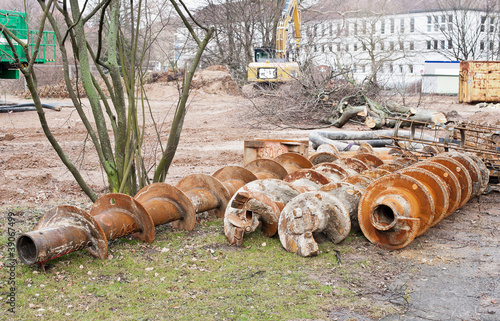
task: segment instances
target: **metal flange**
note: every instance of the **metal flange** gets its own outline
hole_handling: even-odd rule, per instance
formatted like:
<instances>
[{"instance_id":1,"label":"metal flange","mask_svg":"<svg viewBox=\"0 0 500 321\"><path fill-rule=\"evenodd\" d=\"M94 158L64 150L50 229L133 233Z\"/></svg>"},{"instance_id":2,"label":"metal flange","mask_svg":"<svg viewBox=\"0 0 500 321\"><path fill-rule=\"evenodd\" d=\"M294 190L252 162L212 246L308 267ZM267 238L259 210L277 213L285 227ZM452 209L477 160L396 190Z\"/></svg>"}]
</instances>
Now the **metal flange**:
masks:
<instances>
[{"instance_id":1,"label":"metal flange","mask_svg":"<svg viewBox=\"0 0 500 321\"><path fill-rule=\"evenodd\" d=\"M358 220L358 207L359 201L362 195L362 190L351 184L343 182L338 182L336 183L332 183L322 186L319 190L330 194L335 196L342 202L349 212L351 224L351 230L358 231L360 230Z\"/></svg>"},{"instance_id":2,"label":"metal flange","mask_svg":"<svg viewBox=\"0 0 500 321\"><path fill-rule=\"evenodd\" d=\"M360 174L354 176L350 176L342 180L342 182L348 183L353 185L362 190L365 190L374 180L373 178Z\"/></svg>"},{"instance_id":3,"label":"metal flange","mask_svg":"<svg viewBox=\"0 0 500 321\"><path fill-rule=\"evenodd\" d=\"M433 173L438 176L447 184L449 196L449 208L446 216L448 216L459 208L461 200L461 188L460 183L456 175L447 167L443 165L436 162L429 161L425 161L413 165L414 167L423 168Z\"/></svg>"},{"instance_id":4,"label":"metal flange","mask_svg":"<svg viewBox=\"0 0 500 321\"><path fill-rule=\"evenodd\" d=\"M312 169L317 171L321 173L326 176L333 181L339 181L349 176L353 176L359 174L352 169L337 163L322 163L324 164L319 164L313 167Z\"/></svg>"},{"instance_id":5,"label":"metal flange","mask_svg":"<svg viewBox=\"0 0 500 321\"><path fill-rule=\"evenodd\" d=\"M326 192L316 191L301 194L294 198L286 205L282 211L279 221L278 231L280 240L285 249L290 252L296 253L304 257L313 256L318 254L318 246L313 237L313 233L324 233L333 243L338 243L345 239L350 231L350 225L349 212L342 202L334 196Z\"/></svg>"},{"instance_id":6,"label":"metal flange","mask_svg":"<svg viewBox=\"0 0 500 321\"><path fill-rule=\"evenodd\" d=\"M366 165L371 168L376 168L384 164L384 163L380 158L373 154L367 153L358 153L354 155L351 157L361 161Z\"/></svg>"},{"instance_id":7,"label":"metal flange","mask_svg":"<svg viewBox=\"0 0 500 321\"><path fill-rule=\"evenodd\" d=\"M414 178L426 186L434 202L435 209L433 221L426 227L421 226L418 236L424 233L429 228L435 225L448 215L450 194L447 188L447 184L439 176L432 173L432 172L420 167L412 166L401 170L397 172Z\"/></svg>"},{"instance_id":8,"label":"metal flange","mask_svg":"<svg viewBox=\"0 0 500 321\"><path fill-rule=\"evenodd\" d=\"M319 146L318 147L316 150L317 153L325 152L330 153L335 155L339 158L341 157L340 153L336 146L335 146L331 144L323 144Z\"/></svg>"},{"instance_id":9,"label":"metal flange","mask_svg":"<svg viewBox=\"0 0 500 321\"><path fill-rule=\"evenodd\" d=\"M286 169L288 174L292 173L297 170L301 169L305 169L313 167L312 163L306 158L300 154L294 153L288 152L290 153L284 153L274 158L274 160L282 165Z\"/></svg>"},{"instance_id":10,"label":"metal flange","mask_svg":"<svg viewBox=\"0 0 500 321\"><path fill-rule=\"evenodd\" d=\"M138 192L134 198L140 203L142 204L146 211L150 214L155 226L161 225L171 222L174 227L181 229L190 231L193 230L196 222L195 210L189 198L179 189L171 185L164 183L155 183L145 187Z\"/></svg>"},{"instance_id":11,"label":"metal flange","mask_svg":"<svg viewBox=\"0 0 500 321\"><path fill-rule=\"evenodd\" d=\"M483 193L487 190L489 182L489 171L485 164L476 154L472 153L464 153L468 156L473 160L474 160L480 171L481 175L481 186L479 191L479 195Z\"/></svg>"},{"instance_id":12,"label":"metal flange","mask_svg":"<svg viewBox=\"0 0 500 321\"><path fill-rule=\"evenodd\" d=\"M235 194L237 190L244 186L246 184L250 182L258 179L257 176L247 169L239 166L227 166L220 169L211 175L222 183L226 187L229 192L231 196Z\"/></svg>"},{"instance_id":13,"label":"metal flange","mask_svg":"<svg viewBox=\"0 0 500 321\"><path fill-rule=\"evenodd\" d=\"M285 177L283 181L290 183L295 186L306 186L314 188L312 189L317 189L326 184L330 183L330 180L319 172L311 169L302 169L293 172Z\"/></svg>"},{"instance_id":14,"label":"metal flange","mask_svg":"<svg viewBox=\"0 0 500 321\"><path fill-rule=\"evenodd\" d=\"M311 165L317 165L323 163L329 163L333 162L339 158L341 158L337 155L332 153L326 152L319 152L309 157L309 161L313 164Z\"/></svg>"},{"instance_id":15,"label":"metal flange","mask_svg":"<svg viewBox=\"0 0 500 321\"><path fill-rule=\"evenodd\" d=\"M155 235L155 226L151 217L140 203L128 195L117 193L112 193L100 197L93 205L90 210L90 214L102 228L106 236L107 240L112 240L127 235L132 234L133 237L149 243L153 242Z\"/></svg>"},{"instance_id":16,"label":"metal flange","mask_svg":"<svg viewBox=\"0 0 500 321\"><path fill-rule=\"evenodd\" d=\"M363 172L362 175L365 176L369 177L373 179L377 179L383 176L391 173L390 171L383 169L378 168L369 170Z\"/></svg>"},{"instance_id":17,"label":"metal flange","mask_svg":"<svg viewBox=\"0 0 500 321\"><path fill-rule=\"evenodd\" d=\"M107 257L108 245L106 235L93 217L83 210L73 206L64 205L52 209L46 212L33 231L23 234L17 239L16 246L19 258L24 263L29 265L40 262L44 262L70 252L85 248L95 257L103 259Z\"/></svg>"},{"instance_id":18,"label":"metal flange","mask_svg":"<svg viewBox=\"0 0 500 321\"><path fill-rule=\"evenodd\" d=\"M334 162L336 163L346 167L352 169L358 173L362 173L364 171L369 169L369 167L364 163L360 160L355 158L350 157L346 157L344 158L340 158Z\"/></svg>"},{"instance_id":19,"label":"metal flange","mask_svg":"<svg viewBox=\"0 0 500 321\"><path fill-rule=\"evenodd\" d=\"M228 203L231 197L229 192L221 182L212 176L203 174L192 174L179 181L176 187L183 191L188 196L197 214L207 211L208 213L217 217L223 217Z\"/></svg>"},{"instance_id":20,"label":"metal flange","mask_svg":"<svg viewBox=\"0 0 500 321\"><path fill-rule=\"evenodd\" d=\"M437 156L432 158L432 162L435 163L441 164L445 166L453 172L457 178L460 184L461 192L461 200L459 205L459 209L466 204L471 197L472 189L472 181L468 172L462 164L456 160L450 157L441 156Z\"/></svg>"},{"instance_id":21,"label":"metal flange","mask_svg":"<svg viewBox=\"0 0 500 321\"><path fill-rule=\"evenodd\" d=\"M450 157L461 163L466 169L470 176L472 183L472 190L470 198L472 198L479 195L480 191L482 187L482 175L480 170L476 162L472 158L468 156L464 153L454 152L447 152L437 155L440 156Z\"/></svg>"},{"instance_id":22,"label":"metal flange","mask_svg":"<svg viewBox=\"0 0 500 321\"><path fill-rule=\"evenodd\" d=\"M258 159L246 164L245 168L252 172L259 179L282 179L288 175L287 170L279 163L273 160L269 159Z\"/></svg>"},{"instance_id":23,"label":"metal flange","mask_svg":"<svg viewBox=\"0 0 500 321\"><path fill-rule=\"evenodd\" d=\"M425 229L432 223L435 209L433 200L429 192L425 186L417 180L411 177L400 174L390 174L379 179L368 187L361 198L358 211L358 218L361 229L363 233L372 243L377 244L388 249L397 249L407 246L418 234L421 229Z\"/></svg>"}]
</instances>

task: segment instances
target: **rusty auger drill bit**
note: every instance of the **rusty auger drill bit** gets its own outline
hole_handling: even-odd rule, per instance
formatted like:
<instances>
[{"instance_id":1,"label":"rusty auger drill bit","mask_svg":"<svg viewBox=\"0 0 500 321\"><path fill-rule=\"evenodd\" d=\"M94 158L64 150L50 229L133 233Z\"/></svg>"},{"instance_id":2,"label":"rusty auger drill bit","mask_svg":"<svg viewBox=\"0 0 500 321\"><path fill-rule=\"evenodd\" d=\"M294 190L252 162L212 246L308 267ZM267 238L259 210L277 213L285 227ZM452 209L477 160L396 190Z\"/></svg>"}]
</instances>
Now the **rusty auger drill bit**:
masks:
<instances>
[{"instance_id":1,"label":"rusty auger drill bit","mask_svg":"<svg viewBox=\"0 0 500 321\"><path fill-rule=\"evenodd\" d=\"M19 257L24 264L34 264L38 262L43 262L70 252L86 248L94 257L103 258L107 257L108 245L106 235L96 220L85 211L73 206L59 206L46 212L33 231L24 234L19 237L17 241L17 250Z\"/></svg>"},{"instance_id":2,"label":"rusty auger drill bit","mask_svg":"<svg viewBox=\"0 0 500 321\"><path fill-rule=\"evenodd\" d=\"M361 229L368 240L388 249L397 249L405 247L417 237L462 206L472 197L477 195L485 190L485 183L489 178L483 166L477 162L474 158L461 153L442 153L425 161L400 170L396 173L388 175L378 179L368 186L360 201L358 211L358 217Z\"/></svg>"},{"instance_id":3,"label":"rusty auger drill bit","mask_svg":"<svg viewBox=\"0 0 500 321\"><path fill-rule=\"evenodd\" d=\"M322 232L331 240L335 243L339 243L346 238L350 231L350 227L349 211L341 201L336 197L328 193L320 191L314 191L301 194L291 200L284 208L280 216L278 230L280 240L283 246L287 251L292 252L304 257L313 256L318 254L318 246L313 237L313 233Z\"/></svg>"},{"instance_id":4,"label":"rusty auger drill bit","mask_svg":"<svg viewBox=\"0 0 500 321\"><path fill-rule=\"evenodd\" d=\"M225 212L224 221L224 232L230 244L241 247L244 234L252 232L256 230L258 226L261 226L264 234L270 237L276 234L279 215L285 204L300 193L300 189L284 181L275 179L265 179L251 182L240 188L232 198Z\"/></svg>"},{"instance_id":5,"label":"rusty auger drill bit","mask_svg":"<svg viewBox=\"0 0 500 321\"><path fill-rule=\"evenodd\" d=\"M313 167L325 173L331 179L331 183L319 187L319 191L307 192L299 195L290 201L281 212L278 230L281 243L286 250L305 257L318 255L318 246L313 236L317 233L322 233L334 243L338 243L345 239L353 226L358 229L357 218L357 207L363 191L369 183L381 176L389 173L389 171L375 168L383 163L374 155L374 158L370 157L369 165L352 158L332 164L320 164ZM361 172L365 165L368 169ZM348 178L352 183L345 182ZM356 170L361 171L359 175Z\"/></svg>"},{"instance_id":6,"label":"rusty auger drill bit","mask_svg":"<svg viewBox=\"0 0 500 321\"><path fill-rule=\"evenodd\" d=\"M196 220L196 212L211 211L218 215L223 215L227 202L232 194L239 188L249 182L255 180L256 176L246 169L234 165L220 170L215 173L214 177L206 175L192 175L179 182L178 187L163 183L157 183L149 185L139 191L135 197L117 193L105 195L97 200L91 208L90 213L72 206L59 206L49 211L44 215L34 231L22 235L17 242L17 246L20 259L27 264L32 264L49 260L76 250L87 248L92 255L99 258L107 257L108 241L130 234L135 238L148 242L153 242L155 234L154 226L172 222L175 227L187 230L193 230Z\"/></svg>"}]
</instances>

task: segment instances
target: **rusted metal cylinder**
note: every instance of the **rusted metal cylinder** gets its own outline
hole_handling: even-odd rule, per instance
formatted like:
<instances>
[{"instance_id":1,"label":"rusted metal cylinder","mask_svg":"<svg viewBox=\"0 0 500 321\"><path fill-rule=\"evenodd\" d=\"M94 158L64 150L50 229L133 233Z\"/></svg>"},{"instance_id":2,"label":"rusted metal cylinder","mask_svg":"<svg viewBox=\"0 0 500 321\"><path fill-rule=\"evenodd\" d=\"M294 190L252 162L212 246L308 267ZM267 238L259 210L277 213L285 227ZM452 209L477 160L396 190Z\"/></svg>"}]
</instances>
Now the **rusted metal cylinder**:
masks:
<instances>
[{"instance_id":1,"label":"rusted metal cylinder","mask_svg":"<svg viewBox=\"0 0 500 321\"><path fill-rule=\"evenodd\" d=\"M197 214L206 211L218 217L223 217L229 200L231 198L229 192L221 182L215 178L211 176L203 174L194 174L186 177L177 183L176 187L183 191L187 195L194 207Z\"/></svg>"},{"instance_id":2,"label":"rusted metal cylinder","mask_svg":"<svg viewBox=\"0 0 500 321\"><path fill-rule=\"evenodd\" d=\"M172 225L177 228L185 230L191 230L194 228L196 220L196 213L193 205L185 193L173 186L165 183L155 183L145 187L138 192L134 198L144 207L151 217L155 226L161 225L172 222Z\"/></svg>"},{"instance_id":3,"label":"rusted metal cylinder","mask_svg":"<svg viewBox=\"0 0 500 321\"><path fill-rule=\"evenodd\" d=\"M105 195L98 199L91 208L90 213L103 230L108 241L127 235L132 234L136 238L144 241L150 243L154 240L155 232L153 220L149 214L139 202L127 195L123 194L114 193Z\"/></svg>"},{"instance_id":4,"label":"rusted metal cylinder","mask_svg":"<svg viewBox=\"0 0 500 321\"><path fill-rule=\"evenodd\" d=\"M451 153L442 153L423 162L418 163L376 180L367 187L360 201L358 211L358 218L361 229L366 237L372 242L388 249L397 249L405 247L417 237L462 206L472 197L484 191L485 181L488 177L487 172L473 157L460 153L455 152Z\"/></svg>"},{"instance_id":5,"label":"rusted metal cylinder","mask_svg":"<svg viewBox=\"0 0 500 321\"><path fill-rule=\"evenodd\" d=\"M17 249L18 255L21 261L26 264L33 264L39 262L43 262L68 253L74 251L82 249L86 247L91 254L96 257L103 258L107 257L108 245L107 240L104 232L94 218L84 211L73 206L59 206L46 212L33 231L24 234L19 237L17 241Z\"/></svg>"}]
</instances>

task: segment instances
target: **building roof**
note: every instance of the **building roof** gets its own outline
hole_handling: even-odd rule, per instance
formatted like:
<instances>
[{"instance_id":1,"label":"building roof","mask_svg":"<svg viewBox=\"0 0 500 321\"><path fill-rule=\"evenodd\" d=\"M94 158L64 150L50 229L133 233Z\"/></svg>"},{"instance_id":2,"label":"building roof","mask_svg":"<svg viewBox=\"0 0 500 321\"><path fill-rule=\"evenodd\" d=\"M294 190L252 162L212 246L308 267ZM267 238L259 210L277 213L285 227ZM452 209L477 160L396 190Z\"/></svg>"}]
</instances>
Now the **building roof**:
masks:
<instances>
[{"instance_id":1,"label":"building roof","mask_svg":"<svg viewBox=\"0 0 500 321\"><path fill-rule=\"evenodd\" d=\"M303 16L304 20L328 20L343 17L370 15L378 15L383 14L388 15L395 14L457 10L472 10L497 11L499 7L498 1L488 0L353 0L349 1L341 0L323 0L316 3L304 10Z\"/></svg>"}]
</instances>

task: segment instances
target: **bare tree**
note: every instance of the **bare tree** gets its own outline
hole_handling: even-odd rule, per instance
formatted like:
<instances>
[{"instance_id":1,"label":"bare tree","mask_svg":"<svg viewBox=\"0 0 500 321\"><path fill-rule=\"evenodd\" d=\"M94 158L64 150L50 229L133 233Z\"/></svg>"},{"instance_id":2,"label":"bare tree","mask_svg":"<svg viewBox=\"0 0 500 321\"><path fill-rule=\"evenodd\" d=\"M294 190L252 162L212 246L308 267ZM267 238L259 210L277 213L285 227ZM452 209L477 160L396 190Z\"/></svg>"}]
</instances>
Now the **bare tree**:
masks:
<instances>
[{"instance_id":1,"label":"bare tree","mask_svg":"<svg viewBox=\"0 0 500 321\"><path fill-rule=\"evenodd\" d=\"M135 1L105 0L89 1L67 0L69 1L37 0L42 12L37 34L42 34L47 23L51 26L56 36L58 47L64 67L64 78L69 94L96 151L103 169L107 177L110 191L134 194L138 188L150 183L149 170L144 164L142 150L145 127L143 122L147 114L147 101L143 87L144 75L142 71L142 65L148 53L150 42L143 40L154 38L151 28L145 23L144 16L150 2L146 0ZM181 132L192 78L201 58L203 52L213 32L213 28L206 28L196 21L182 1L169 0L170 4L197 44L195 57L186 74L166 147L162 149L161 159L154 173L153 182L164 180L176 150ZM21 45L24 50L24 57L15 54L15 60L25 79L32 96L44 133L63 162L87 195L93 200L97 198L94 192L87 184L72 160L68 157L48 126L37 89L37 77L33 67L41 44L41 36L34 40L34 49L1 24L0 29L12 48L16 44ZM74 55L78 68L78 78L89 100L90 112L85 109L80 98L78 91L73 88L69 73L70 55ZM194 33L193 25L204 31L203 39ZM61 26L57 19L58 15L63 17L65 25ZM89 39L91 34L96 36L94 45L90 44ZM91 67L96 67L98 75L91 72ZM112 137L108 132L108 123L112 130ZM86 24L92 22L90 32ZM72 52L66 47L69 42ZM106 97L105 88L111 98Z\"/></svg>"},{"instance_id":2,"label":"bare tree","mask_svg":"<svg viewBox=\"0 0 500 321\"><path fill-rule=\"evenodd\" d=\"M490 60L498 58L498 44L499 34L497 25L499 17L497 12L498 6L497 1L457 0L437 0L439 11L431 16L428 16L428 28L439 29L446 39L446 43L439 44L442 50L442 54L446 57L453 60L475 60L479 59ZM441 40L435 39L436 43Z\"/></svg>"}]
</instances>

